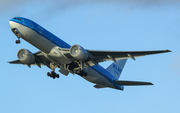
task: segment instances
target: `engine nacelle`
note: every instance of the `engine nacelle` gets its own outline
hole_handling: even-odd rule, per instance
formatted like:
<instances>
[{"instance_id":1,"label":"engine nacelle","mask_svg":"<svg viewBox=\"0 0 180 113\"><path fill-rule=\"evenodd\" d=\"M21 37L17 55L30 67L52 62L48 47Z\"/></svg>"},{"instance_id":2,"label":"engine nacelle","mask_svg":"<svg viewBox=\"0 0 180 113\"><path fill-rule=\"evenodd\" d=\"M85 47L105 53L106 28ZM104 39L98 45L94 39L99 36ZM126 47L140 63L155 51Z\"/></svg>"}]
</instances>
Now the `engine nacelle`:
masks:
<instances>
[{"instance_id":1,"label":"engine nacelle","mask_svg":"<svg viewBox=\"0 0 180 113\"><path fill-rule=\"evenodd\" d=\"M18 59L24 64L31 64L35 62L35 57L34 56L29 50L25 49L20 49L17 54Z\"/></svg>"},{"instance_id":2,"label":"engine nacelle","mask_svg":"<svg viewBox=\"0 0 180 113\"><path fill-rule=\"evenodd\" d=\"M88 57L88 52L82 47L78 45L73 45L70 49L70 53L72 57L73 57L77 60L85 61Z\"/></svg>"}]
</instances>

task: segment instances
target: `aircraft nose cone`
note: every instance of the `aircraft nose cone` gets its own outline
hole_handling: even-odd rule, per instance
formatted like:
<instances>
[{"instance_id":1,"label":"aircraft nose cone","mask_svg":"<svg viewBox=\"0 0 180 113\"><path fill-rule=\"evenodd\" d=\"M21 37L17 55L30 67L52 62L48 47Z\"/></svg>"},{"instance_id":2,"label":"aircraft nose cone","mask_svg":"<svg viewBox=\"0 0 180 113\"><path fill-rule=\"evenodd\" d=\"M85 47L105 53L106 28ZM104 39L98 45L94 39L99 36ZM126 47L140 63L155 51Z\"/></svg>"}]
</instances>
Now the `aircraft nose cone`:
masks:
<instances>
[{"instance_id":1,"label":"aircraft nose cone","mask_svg":"<svg viewBox=\"0 0 180 113\"><path fill-rule=\"evenodd\" d=\"M9 22L11 29L14 28L18 27L16 22L10 21Z\"/></svg>"},{"instance_id":2,"label":"aircraft nose cone","mask_svg":"<svg viewBox=\"0 0 180 113\"><path fill-rule=\"evenodd\" d=\"M14 26L12 21L9 21L10 27L13 28Z\"/></svg>"}]
</instances>

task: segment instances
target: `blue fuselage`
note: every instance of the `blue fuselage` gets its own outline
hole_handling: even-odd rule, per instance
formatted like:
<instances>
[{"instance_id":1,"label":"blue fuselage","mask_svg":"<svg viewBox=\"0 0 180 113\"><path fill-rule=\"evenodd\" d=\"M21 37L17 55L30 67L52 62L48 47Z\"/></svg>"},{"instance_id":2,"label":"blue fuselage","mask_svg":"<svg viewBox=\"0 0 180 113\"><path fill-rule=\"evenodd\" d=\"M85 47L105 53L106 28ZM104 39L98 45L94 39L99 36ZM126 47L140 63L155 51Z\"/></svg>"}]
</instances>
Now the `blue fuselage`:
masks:
<instances>
[{"instance_id":1,"label":"blue fuselage","mask_svg":"<svg viewBox=\"0 0 180 113\"><path fill-rule=\"evenodd\" d=\"M46 54L48 54L51 50L53 47L57 46L61 48L68 48L68 50L71 46L65 42L48 31L39 25L32 21L28 19L20 17L17 17L10 20L11 29L12 28L16 28L22 33L24 37L21 37L42 51ZM113 88L123 90L123 86L121 85L116 85L118 84L114 83L114 80L118 80L116 78L105 69L99 65L93 65L95 66L88 67L88 74L86 77L82 77L85 78L87 80L96 84L98 84ZM11 23L16 23L16 25L15 25ZM43 39L41 39L37 37L41 37ZM21 28L24 27L23 29ZM26 29L28 30L25 30Z\"/></svg>"}]
</instances>

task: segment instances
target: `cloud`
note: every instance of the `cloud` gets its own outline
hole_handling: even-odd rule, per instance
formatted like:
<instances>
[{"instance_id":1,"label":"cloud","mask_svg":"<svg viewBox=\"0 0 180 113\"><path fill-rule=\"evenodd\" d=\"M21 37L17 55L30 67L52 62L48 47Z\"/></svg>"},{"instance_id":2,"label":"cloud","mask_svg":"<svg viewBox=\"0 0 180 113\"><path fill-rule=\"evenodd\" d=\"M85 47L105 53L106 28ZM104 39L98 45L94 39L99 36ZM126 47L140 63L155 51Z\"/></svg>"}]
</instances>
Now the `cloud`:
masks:
<instances>
[{"instance_id":1,"label":"cloud","mask_svg":"<svg viewBox=\"0 0 180 113\"><path fill-rule=\"evenodd\" d=\"M8 12L9 9L13 8L18 7L24 3L27 3L29 1L21 0L0 0L0 12Z\"/></svg>"},{"instance_id":2,"label":"cloud","mask_svg":"<svg viewBox=\"0 0 180 113\"><path fill-rule=\"evenodd\" d=\"M129 12L138 8L142 9L146 9L154 11L161 9L164 10L162 9L175 8L180 8L180 0L52 0L48 1L40 0L0 0L0 12L1 16L3 14L9 15L10 17L15 16L27 16L27 13L29 17L39 17L39 15L43 16L43 18L49 18L53 17L57 14L64 12L83 5L91 5L106 4L110 4L111 6L113 5L117 7L125 7Z\"/></svg>"},{"instance_id":3,"label":"cloud","mask_svg":"<svg viewBox=\"0 0 180 113\"><path fill-rule=\"evenodd\" d=\"M179 7L180 1L180 0L53 0L49 1L39 0L1 0L0 8L0 12L6 12L10 9L14 9L23 6L27 6L32 4L30 3L37 4L42 7L45 2L46 4L47 2L46 6L48 9L48 5L47 4L51 4L49 5L52 9L52 6L54 6L53 8L59 9L62 10L78 6L84 4L89 4L106 3L113 3L117 5L122 5L124 4L131 5L139 7L146 7L163 6L167 6L178 5Z\"/></svg>"}]
</instances>

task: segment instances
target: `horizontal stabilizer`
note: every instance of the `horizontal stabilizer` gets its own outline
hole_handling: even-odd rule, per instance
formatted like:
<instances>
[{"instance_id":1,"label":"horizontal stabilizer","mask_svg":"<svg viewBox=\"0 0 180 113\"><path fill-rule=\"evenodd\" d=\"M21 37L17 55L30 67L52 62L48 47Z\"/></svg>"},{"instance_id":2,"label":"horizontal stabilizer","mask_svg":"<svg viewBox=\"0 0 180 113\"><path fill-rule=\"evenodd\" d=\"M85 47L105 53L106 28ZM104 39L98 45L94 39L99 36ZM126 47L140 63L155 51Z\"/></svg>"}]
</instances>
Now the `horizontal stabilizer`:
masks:
<instances>
[{"instance_id":1,"label":"horizontal stabilizer","mask_svg":"<svg viewBox=\"0 0 180 113\"><path fill-rule=\"evenodd\" d=\"M119 85L130 86L143 85L154 85L150 82L146 82L132 81L118 81L114 80L115 83Z\"/></svg>"},{"instance_id":2,"label":"horizontal stabilizer","mask_svg":"<svg viewBox=\"0 0 180 113\"><path fill-rule=\"evenodd\" d=\"M105 86L96 84L96 85L93 86L96 88L107 88Z\"/></svg>"}]
</instances>

